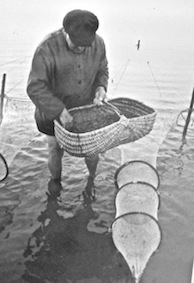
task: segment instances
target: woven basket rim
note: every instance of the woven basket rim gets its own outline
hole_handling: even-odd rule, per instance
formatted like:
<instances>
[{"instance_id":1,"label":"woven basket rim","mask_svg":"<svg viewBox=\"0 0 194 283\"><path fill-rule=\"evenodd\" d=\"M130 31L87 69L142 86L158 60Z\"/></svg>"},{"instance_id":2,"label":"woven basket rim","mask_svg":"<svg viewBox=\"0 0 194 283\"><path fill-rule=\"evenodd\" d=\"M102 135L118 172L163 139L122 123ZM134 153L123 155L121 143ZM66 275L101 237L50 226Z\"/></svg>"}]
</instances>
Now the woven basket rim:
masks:
<instances>
[{"instance_id":1,"label":"woven basket rim","mask_svg":"<svg viewBox=\"0 0 194 283\"><path fill-rule=\"evenodd\" d=\"M110 102L110 103L117 100L127 100L138 104L144 106L149 109L154 111L153 112L153 113L148 113L152 115L155 111L156 110L151 107L145 104L145 103L138 100L133 99L125 97L115 97L117 98L112 98L107 101ZM78 110L91 108L95 108L97 106L94 104L90 104L86 105L75 107L68 109L68 111ZM143 114L141 117L144 116Z\"/></svg>"},{"instance_id":2,"label":"woven basket rim","mask_svg":"<svg viewBox=\"0 0 194 283\"><path fill-rule=\"evenodd\" d=\"M101 128L91 131L90 131L83 133L77 133L71 132L66 129L56 120L54 120L54 123L59 127L63 128L64 134L66 131L70 137L81 136L88 136L90 134L95 134L99 133L103 131L104 132L105 127L107 131L109 129L111 128L117 124L120 124L120 122L122 119L121 117L119 120L111 124ZM157 114L157 112L155 111L153 113L140 116L141 117L136 117L127 119L125 120L130 120L131 122L134 121L141 120L139 119L143 117L147 117Z\"/></svg>"},{"instance_id":3,"label":"woven basket rim","mask_svg":"<svg viewBox=\"0 0 194 283\"><path fill-rule=\"evenodd\" d=\"M56 120L54 122L56 125L62 128L63 128L63 132L65 133L66 132L70 137L81 136L83 137L86 136L93 134L99 133L103 131L104 131L105 127L108 131L109 128L113 127L113 125L115 126L116 124L120 124L121 117L119 120L111 124L101 128L91 131L83 133L77 133L71 132L66 129Z\"/></svg>"},{"instance_id":4,"label":"woven basket rim","mask_svg":"<svg viewBox=\"0 0 194 283\"><path fill-rule=\"evenodd\" d=\"M64 133L66 132L70 137L81 136L83 137L86 136L94 134L98 134L105 131L103 130L105 129L107 130L120 123L122 119L122 114L118 121L114 122L111 124L101 128L87 132L83 133L77 133L71 132L66 129L56 120L54 120L54 122L57 126L62 128ZM120 97L112 99L109 100L110 102L114 100L120 99L121 100L123 99L131 101L136 102L141 105L154 111L151 113L146 114L138 117L128 118L125 119L127 120L134 121L134 122L143 118L143 117L147 117L158 114L157 113L157 111L151 107L146 105L146 104L141 102L137 100L132 99L125 97ZM96 105L94 104L90 104L88 105L76 107L69 109L69 113L70 112L74 110L86 109L96 107Z\"/></svg>"}]
</instances>

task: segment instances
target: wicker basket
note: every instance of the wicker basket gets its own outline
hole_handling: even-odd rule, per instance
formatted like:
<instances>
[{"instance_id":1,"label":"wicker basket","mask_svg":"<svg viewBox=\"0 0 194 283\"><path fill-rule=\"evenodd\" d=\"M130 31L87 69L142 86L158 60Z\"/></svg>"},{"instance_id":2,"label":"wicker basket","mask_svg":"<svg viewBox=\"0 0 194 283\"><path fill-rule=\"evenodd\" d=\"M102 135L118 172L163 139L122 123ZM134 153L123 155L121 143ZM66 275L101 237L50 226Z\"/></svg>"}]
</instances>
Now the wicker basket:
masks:
<instances>
[{"instance_id":1,"label":"wicker basket","mask_svg":"<svg viewBox=\"0 0 194 283\"><path fill-rule=\"evenodd\" d=\"M71 131L62 127L58 121L54 120L55 128L55 135L57 140L61 147L71 155L79 157L83 157L92 156L106 151L117 146L137 140L148 134L152 129L155 120L156 114L155 110L138 101L126 98L117 98L108 101L113 105L118 108L123 115L119 116L110 106L104 105L100 106L92 105L83 106L70 109L69 112L73 117L74 125Z\"/></svg>"}]
</instances>

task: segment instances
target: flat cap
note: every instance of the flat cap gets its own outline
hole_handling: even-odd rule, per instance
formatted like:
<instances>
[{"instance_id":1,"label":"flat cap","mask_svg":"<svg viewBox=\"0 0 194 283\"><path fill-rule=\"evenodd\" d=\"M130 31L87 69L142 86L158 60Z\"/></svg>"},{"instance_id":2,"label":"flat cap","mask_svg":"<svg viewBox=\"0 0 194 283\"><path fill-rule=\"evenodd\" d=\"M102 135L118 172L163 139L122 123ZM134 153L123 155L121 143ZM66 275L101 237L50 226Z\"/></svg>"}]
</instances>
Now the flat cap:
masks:
<instances>
[{"instance_id":1,"label":"flat cap","mask_svg":"<svg viewBox=\"0 0 194 283\"><path fill-rule=\"evenodd\" d=\"M73 10L68 13L67 14L64 18L63 22L63 26L66 32L68 33L71 40L75 45L80 46L90 46L94 40L95 38L95 33L98 28L99 24L98 18L92 13L88 11L84 10L82 10L76 9L78 10Z\"/></svg>"}]
</instances>

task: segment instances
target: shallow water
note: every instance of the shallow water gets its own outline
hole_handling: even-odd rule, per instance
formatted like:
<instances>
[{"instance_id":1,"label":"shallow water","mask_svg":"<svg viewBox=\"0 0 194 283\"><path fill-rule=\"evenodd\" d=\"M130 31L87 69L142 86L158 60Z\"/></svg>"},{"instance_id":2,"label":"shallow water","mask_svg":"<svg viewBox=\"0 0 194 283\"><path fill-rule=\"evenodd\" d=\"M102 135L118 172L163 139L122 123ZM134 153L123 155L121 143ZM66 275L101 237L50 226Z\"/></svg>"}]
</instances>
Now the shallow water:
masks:
<instances>
[{"instance_id":1,"label":"shallow water","mask_svg":"<svg viewBox=\"0 0 194 283\"><path fill-rule=\"evenodd\" d=\"M108 57L110 62L110 80L108 94L110 98L124 96L139 100L156 109L158 113L152 132L147 136L133 143L111 150L100 156L94 183L88 182L88 171L83 159L65 155L63 161L63 177L60 197L53 199L46 193L53 188L47 166L47 148L44 136L38 133L33 118L34 109L25 92L27 78L34 49L45 34L43 27L50 23L55 27L53 15L46 5L38 4L34 10L34 1L29 1L32 15L40 22L39 30L28 19L25 25L20 17L12 23L21 24L16 32L5 25L7 17L3 15L0 19L4 19L5 31L0 49L0 75L7 73L6 88L7 96L3 122L0 128L0 151L6 157L10 173L8 177L0 186L1 193L0 206L0 282L4 283L71 283L133 283L129 270L123 258L115 248L109 229L115 217L115 202L116 188L114 182L114 173L124 162L136 159L141 159L149 162L157 168L161 181L160 187L161 205L157 216L162 230L162 242L158 251L152 256L142 277L141 283L190 283L194 251L193 244L194 236L193 213L192 209L194 201L193 192L194 144L193 126L188 129L186 144L182 140L182 127L176 126L176 119L179 112L189 106L193 86L194 60L192 33L193 18L191 1L186 2L162 1L158 4L140 5L140 1L130 2L131 8L125 0L125 9L113 4L105 18L104 9L111 3L103 2L103 10L99 3L89 4L93 1L85 1L89 8L93 4L104 20L101 31L106 40ZM95 193L95 199L89 204L83 192L92 188ZM19 12L24 16L28 15L21 0L15 9L15 15ZM139 37L141 41L140 51L135 48ZM12 1L6 1L9 14ZM60 10L65 9L63 1L59 1ZM53 9L58 12L58 7L54 4ZM120 18L119 8L124 16ZM11 33L5 33L8 28ZM77 1L72 1L74 6Z\"/></svg>"},{"instance_id":2,"label":"shallow water","mask_svg":"<svg viewBox=\"0 0 194 283\"><path fill-rule=\"evenodd\" d=\"M114 201L116 193L116 188L114 182L114 175L116 170L120 165L120 149L114 149L101 156L98 165L94 184L96 200L87 206L82 194L87 184L88 171L83 159L68 156L64 156L62 187L61 196L56 200L50 198L46 193L51 184L46 163L47 157L46 145L44 136L38 135L17 153L10 167L10 174L1 189L0 213L1 217L0 252L1 265L0 282L114 282L132 282L129 270L121 255L115 249L109 229L115 216L115 210ZM193 195L192 185L193 181L194 152L193 143L194 136L192 131L188 131L187 144L181 143L182 133L181 128L173 127L159 151L157 161L157 169L161 179L160 190L161 204L158 216L162 232L162 242L157 253L153 255L149 262L142 278L142 282L169 282L173 283L190 282L193 254L193 234L194 228L192 219Z\"/></svg>"},{"instance_id":3,"label":"shallow water","mask_svg":"<svg viewBox=\"0 0 194 283\"><path fill-rule=\"evenodd\" d=\"M157 167L161 180L160 190L161 202L161 206L159 212L159 222L161 226L163 234L162 243L159 250L151 260L149 265L145 272L144 277L145 282L191 282L191 275L194 249L193 248L193 236L194 226L192 220L193 210L192 212L193 200L193 177L194 155L193 140L194 136L192 131L188 132L187 144L185 144L181 141L182 137L182 132L179 127L174 127L168 135L165 141L160 148L159 155L157 161Z\"/></svg>"}]
</instances>

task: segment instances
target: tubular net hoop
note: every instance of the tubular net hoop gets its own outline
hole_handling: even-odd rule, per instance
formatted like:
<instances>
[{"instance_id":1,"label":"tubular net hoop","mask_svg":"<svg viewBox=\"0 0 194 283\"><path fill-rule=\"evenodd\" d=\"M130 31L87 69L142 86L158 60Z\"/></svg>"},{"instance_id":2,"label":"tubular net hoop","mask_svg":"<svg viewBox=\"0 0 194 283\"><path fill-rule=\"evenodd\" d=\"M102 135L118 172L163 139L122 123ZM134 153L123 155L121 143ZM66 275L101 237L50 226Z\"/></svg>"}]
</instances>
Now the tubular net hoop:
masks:
<instances>
[{"instance_id":1,"label":"tubular net hoop","mask_svg":"<svg viewBox=\"0 0 194 283\"><path fill-rule=\"evenodd\" d=\"M9 171L7 163L3 155L0 153L0 182L4 181L8 175Z\"/></svg>"},{"instance_id":2,"label":"tubular net hoop","mask_svg":"<svg viewBox=\"0 0 194 283\"><path fill-rule=\"evenodd\" d=\"M131 182L133 183L140 182L144 182L148 183L154 187L157 190L160 184L160 180L159 175L157 171L152 165L147 162L140 160L134 160L125 163L119 167L115 173L115 184L117 188L118 189L125 185L126 184Z\"/></svg>"},{"instance_id":3,"label":"tubular net hoop","mask_svg":"<svg viewBox=\"0 0 194 283\"><path fill-rule=\"evenodd\" d=\"M131 271L132 275L138 283L147 264L149 260L152 255L159 247L161 240L161 230L157 220L153 217L145 213L137 212L122 215L115 219L112 225L112 235L114 243L116 247L121 253L125 259Z\"/></svg>"},{"instance_id":4,"label":"tubular net hoop","mask_svg":"<svg viewBox=\"0 0 194 283\"><path fill-rule=\"evenodd\" d=\"M119 250L125 259L134 278L135 278L135 282L139 282L142 274L149 260L153 253L158 247L161 240L161 230L158 223L158 210L160 206L160 198L158 188L160 183L160 179L157 171L152 165L144 161L138 160L133 160L124 164L117 169L115 175L115 184L118 190L117 191L115 199L116 214L116 218L113 223L118 223L116 228L112 224L112 232L113 240L117 249Z\"/></svg>"},{"instance_id":5,"label":"tubular net hoop","mask_svg":"<svg viewBox=\"0 0 194 283\"><path fill-rule=\"evenodd\" d=\"M157 215L160 204L160 200L159 195L155 188L149 184L147 183L137 182L139 183L129 183L125 185L117 192L115 200L116 212L116 217L117 217L124 214L132 212L141 212L146 213L152 216L156 219L158 219Z\"/></svg>"}]
</instances>

